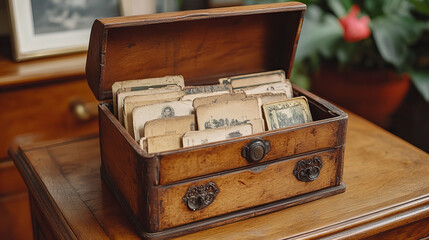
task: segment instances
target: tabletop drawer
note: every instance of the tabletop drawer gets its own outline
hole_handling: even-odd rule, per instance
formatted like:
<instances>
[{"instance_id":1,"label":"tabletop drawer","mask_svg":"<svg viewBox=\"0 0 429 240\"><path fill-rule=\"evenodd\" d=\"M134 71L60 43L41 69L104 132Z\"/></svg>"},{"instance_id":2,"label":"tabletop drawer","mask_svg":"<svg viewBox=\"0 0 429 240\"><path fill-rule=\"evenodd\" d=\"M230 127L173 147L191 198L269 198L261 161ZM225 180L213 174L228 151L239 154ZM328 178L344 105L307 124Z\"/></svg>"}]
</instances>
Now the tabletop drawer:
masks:
<instances>
[{"instance_id":1,"label":"tabletop drawer","mask_svg":"<svg viewBox=\"0 0 429 240\"><path fill-rule=\"evenodd\" d=\"M219 142L217 146L212 146L204 147L198 146L192 149L182 149L177 153L164 153L160 155L160 184L170 184L174 182L200 176L237 168L253 166L256 162L267 162L286 157L298 156L309 152L338 147L344 144L344 139L337 137L342 135L344 130L343 126L345 121L335 121L322 124L313 124L307 127L295 128L294 127L282 129L269 133L267 132L248 139L231 141L226 144ZM248 160L243 155L243 148L252 149L252 144L258 141L263 145L269 145L263 147L264 154L260 160L256 161Z\"/></svg>"},{"instance_id":2,"label":"tabletop drawer","mask_svg":"<svg viewBox=\"0 0 429 240\"><path fill-rule=\"evenodd\" d=\"M336 182L336 176L340 166L337 160L342 154L343 147L294 158L283 160L236 171L229 172L199 180L159 187L157 191L160 213L159 229L164 229L236 211L284 199L340 184ZM306 174L310 174L312 179L306 179ZM304 169L307 163L310 168ZM302 164L304 168L299 169Z\"/></svg>"},{"instance_id":3,"label":"tabletop drawer","mask_svg":"<svg viewBox=\"0 0 429 240\"><path fill-rule=\"evenodd\" d=\"M2 144L0 144L0 159L7 157L7 150L15 139L19 143L25 144L37 141L42 141L60 138L70 137L93 133L98 131L97 116L97 102L87 85L85 79L75 79L71 80L65 80L43 84L0 90L0 101L2 104L3 112L0 116L0 124L3 128L0 132L0 139L2 139Z\"/></svg>"}]
</instances>

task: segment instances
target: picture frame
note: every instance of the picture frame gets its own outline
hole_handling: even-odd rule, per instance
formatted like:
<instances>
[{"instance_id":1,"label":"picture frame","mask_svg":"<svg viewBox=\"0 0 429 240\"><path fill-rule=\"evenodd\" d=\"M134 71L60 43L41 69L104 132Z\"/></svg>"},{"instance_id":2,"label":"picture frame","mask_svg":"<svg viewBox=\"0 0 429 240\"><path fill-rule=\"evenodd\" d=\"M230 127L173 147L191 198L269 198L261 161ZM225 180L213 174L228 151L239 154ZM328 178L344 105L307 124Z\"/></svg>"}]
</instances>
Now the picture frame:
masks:
<instances>
[{"instance_id":1,"label":"picture frame","mask_svg":"<svg viewBox=\"0 0 429 240\"><path fill-rule=\"evenodd\" d=\"M119 16L119 0L81 0L77 1L59 0L9 0L8 2L11 26L11 32L14 60L19 61L51 55L55 55L83 51L87 50L90 32L93 21L98 18Z\"/></svg>"},{"instance_id":2,"label":"picture frame","mask_svg":"<svg viewBox=\"0 0 429 240\"><path fill-rule=\"evenodd\" d=\"M120 5L121 15L126 16L138 15L147 14L152 14L157 12L157 2L160 2L156 0L143 0L145 1L139 0L120 0Z\"/></svg>"}]
</instances>

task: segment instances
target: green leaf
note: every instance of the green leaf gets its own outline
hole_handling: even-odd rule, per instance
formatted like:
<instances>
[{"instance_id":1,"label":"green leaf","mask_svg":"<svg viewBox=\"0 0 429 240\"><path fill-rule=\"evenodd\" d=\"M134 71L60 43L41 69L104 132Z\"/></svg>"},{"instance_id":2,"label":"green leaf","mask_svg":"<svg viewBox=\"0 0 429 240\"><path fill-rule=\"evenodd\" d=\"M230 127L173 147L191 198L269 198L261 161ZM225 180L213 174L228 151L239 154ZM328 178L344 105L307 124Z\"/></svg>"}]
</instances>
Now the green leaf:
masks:
<instances>
[{"instance_id":1,"label":"green leaf","mask_svg":"<svg viewBox=\"0 0 429 240\"><path fill-rule=\"evenodd\" d=\"M383 0L385 1L382 7L383 11L385 15L395 15L410 16L410 7L412 6L408 0Z\"/></svg>"},{"instance_id":2,"label":"green leaf","mask_svg":"<svg viewBox=\"0 0 429 240\"><path fill-rule=\"evenodd\" d=\"M410 1L414 6L415 10L423 14L428 15L429 15L429 0L412 0Z\"/></svg>"},{"instance_id":3,"label":"green leaf","mask_svg":"<svg viewBox=\"0 0 429 240\"><path fill-rule=\"evenodd\" d=\"M422 95L427 102L429 102L429 71L409 71L411 78L417 89Z\"/></svg>"},{"instance_id":4,"label":"green leaf","mask_svg":"<svg viewBox=\"0 0 429 240\"><path fill-rule=\"evenodd\" d=\"M347 14L347 10L343 4L340 0L328 0L327 3L329 7L334 13L337 17L342 17L346 15Z\"/></svg>"},{"instance_id":5,"label":"green leaf","mask_svg":"<svg viewBox=\"0 0 429 240\"><path fill-rule=\"evenodd\" d=\"M310 5L306 7L308 8L307 9L304 18L304 25L306 21L320 21L323 15L323 11L322 10L319 6L315 5Z\"/></svg>"},{"instance_id":6,"label":"green leaf","mask_svg":"<svg viewBox=\"0 0 429 240\"><path fill-rule=\"evenodd\" d=\"M313 5L308 7L308 12L309 16L305 18L303 25L299 42L295 58L296 61L300 61L309 56L324 49L330 48L334 43L336 41L342 37L342 29L338 22L337 18L332 15L321 15L321 11L319 7Z\"/></svg>"},{"instance_id":7,"label":"green leaf","mask_svg":"<svg viewBox=\"0 0 429 240\"><path fill-rule=\"evenodd\" d=\"M364 1L364 8L366 13L372 18L379 16L383 14L383 9L384 1L375 0L372 0L368 1Z\"/></svg>"},{"instance_id":8,"label":"green leaf","mask_svg":"<svg viewBox=\"0 0 429 240\"><path fill-rule=\"evenodd\" d=\"M342 4L346 10L347 13L348 11L354 3L353 0L340 0Z\"/></svg>"},{"instance_id":9,"label":"green leaf","mask_svg":"<svg viewBox=\"0 0 429 240\"><path fill-rule=\"evenodd\" d=\"M310 78L307 76L308 72L306 72L306 70L305 66L303 62L295 62L294 66L292 70L290 79L292 83L293 83L305 89L309 89L310 87Z\"/></svg>"},{"instance_id":10,"label":"green leaf","mask_svg":"<svg viewBox=\"0 0 429 240\"><path fill-rule=\"evenodd\" d=\"M389 15L387 16L381 16L372 20L371 24L370 24L376 45L380 53L385 61L390 63L397 67L401 67L404 63L410 51L409 45L419 37L423 30L423 25L410 17L395 15Z\"/></svg>"}]
</instances>

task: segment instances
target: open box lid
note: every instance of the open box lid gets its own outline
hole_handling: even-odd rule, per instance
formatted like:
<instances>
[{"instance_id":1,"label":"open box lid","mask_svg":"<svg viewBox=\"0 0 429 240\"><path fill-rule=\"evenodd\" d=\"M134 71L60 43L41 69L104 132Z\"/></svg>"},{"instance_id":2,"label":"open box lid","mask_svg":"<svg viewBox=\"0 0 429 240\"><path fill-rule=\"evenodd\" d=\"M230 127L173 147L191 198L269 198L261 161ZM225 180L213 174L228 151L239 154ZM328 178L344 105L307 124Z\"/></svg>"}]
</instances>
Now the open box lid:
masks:
<instances>
[{"instance_id":1,"label":"open box lid","mask_svg":"<svg viewBox=\"0 0 429 240\"><path fill-rule=\"evenodd\" d=\"M98 100L112 99L111 87L114 82L127 80L160 77L170 75L183 75L186 85L216 84L219 78L238 75L272 70L283 69L289 79L297 45L303 17L306 6L301 3L289 2L285 3L234 7L177 12L137 16L108 18L96 20L92 27L86 65L86 73L89 85Z\"/></svg>"}]
</instances>

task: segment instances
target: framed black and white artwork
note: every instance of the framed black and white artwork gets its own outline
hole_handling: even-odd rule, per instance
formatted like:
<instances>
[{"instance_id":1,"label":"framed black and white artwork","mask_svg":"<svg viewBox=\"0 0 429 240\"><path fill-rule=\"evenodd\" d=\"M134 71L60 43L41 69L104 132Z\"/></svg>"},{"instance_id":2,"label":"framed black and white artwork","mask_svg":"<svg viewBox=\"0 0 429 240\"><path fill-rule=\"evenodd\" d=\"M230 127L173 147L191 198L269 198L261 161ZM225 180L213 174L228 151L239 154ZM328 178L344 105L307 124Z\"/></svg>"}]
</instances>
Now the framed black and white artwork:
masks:
<instances>
[{"instance_id":1,"label":"framed black and white artwork","mask_svg":"<svg viewBox=\"0 0 429 240\"><path fill-rule=\"evenodd\" d=\"M11 20L13 42L14 46L14 57L17 61L49 55L59 54L87 50L91 26L95 19L99 18L119 16L119 5L118 0L9 0L9 8Z\"/></svg>"}]
</instances>

